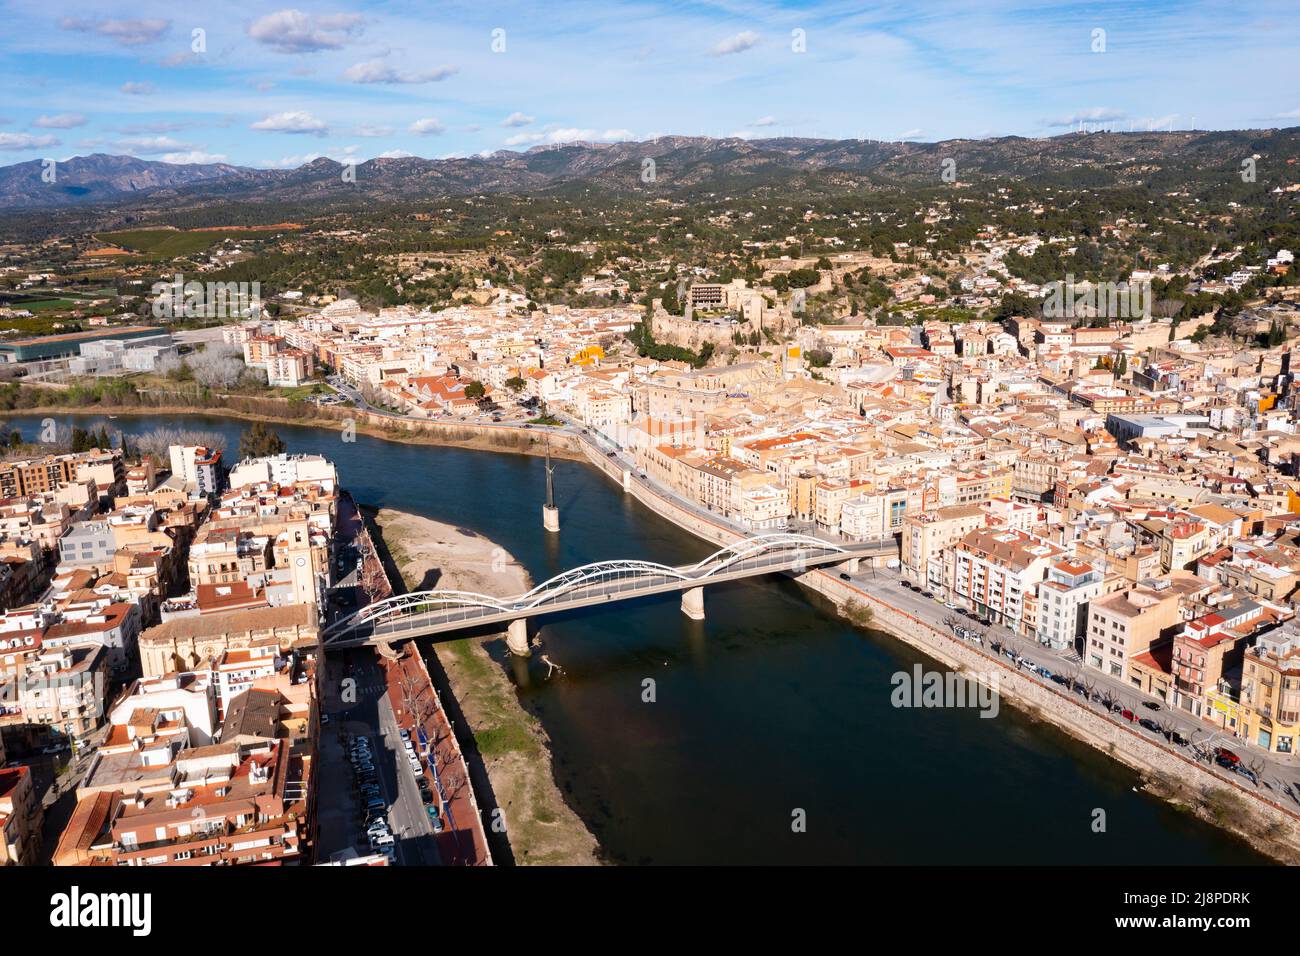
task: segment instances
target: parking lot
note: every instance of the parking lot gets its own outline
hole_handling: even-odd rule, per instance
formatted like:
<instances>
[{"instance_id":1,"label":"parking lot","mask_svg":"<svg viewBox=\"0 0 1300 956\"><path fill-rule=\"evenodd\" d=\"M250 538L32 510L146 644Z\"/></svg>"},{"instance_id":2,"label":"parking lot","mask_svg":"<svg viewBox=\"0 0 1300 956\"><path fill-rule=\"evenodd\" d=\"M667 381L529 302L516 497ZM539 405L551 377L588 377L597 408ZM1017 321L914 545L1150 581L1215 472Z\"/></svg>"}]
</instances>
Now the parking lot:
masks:
<instances>
[{"instance_id":1,"label":"parking lot","mask_svg":"<svg viewBox=\"0 0 1300 956\"><path fill-rule=\"evenodd\" d=\"M321 737L323 769L319 804L319 857L325 859L348 848L360 854L376 852L387 855L394 864L436 866L439 862L432 824L426 813L387 694L384 679L370 649L358 649L328 661L324 708L327 718Z\"/></svg>"}]
</instances>

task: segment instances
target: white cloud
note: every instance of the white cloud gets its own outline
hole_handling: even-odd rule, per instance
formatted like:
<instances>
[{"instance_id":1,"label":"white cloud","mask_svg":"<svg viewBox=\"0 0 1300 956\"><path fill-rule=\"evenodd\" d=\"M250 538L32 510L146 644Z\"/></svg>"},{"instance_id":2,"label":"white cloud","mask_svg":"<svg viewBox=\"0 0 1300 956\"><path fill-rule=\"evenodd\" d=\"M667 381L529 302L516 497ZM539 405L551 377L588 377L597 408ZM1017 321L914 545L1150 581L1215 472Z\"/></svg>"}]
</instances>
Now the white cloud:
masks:
<instances>
[{"instance_id":1,"label":"white cloud","mask_svg":"<svg viewBox=\"0 0 1300 956\"><path fill-rule=\"evenodd\" d=\"M413 156L414 154L404 150L398 149L394 149L379 153L377 158L408 158Z\"/></svg>"},{"instance_id":2,"label":"white cloud","mask_svg":"<svg viewBox=\"0 0 1300 956\"><path fill-rule=\"evenodd\" d=\"M199 55L190 50L184 50L168 55L159 61L159 65L168 68L173 68L187 65L198 61Z\"/></svg>"},{"instance_id":3,"label":"white cloud","mask_svg":"<svg viewBox=\"0 0 1300 956\"><path fill-rule=\"evenodd\" d=\"M131 46L157 42L170 29L170 21L163 19L112 19L92 20L64 17L58 22L62 29L79 32L91 33L108 38L122 45Z\"/></svg>"},{"instance_id":4,"label":"white cloud","mask_svg":"<svg viewBox=\"0 0 1300 956\"><path fill-rule=\"evenodd\" d=\"M424 135L438 135L444 132L445 128L441 122L434 118L423 118L414 122L409 126L408 131L415 134Z\"/></svg>"},{"instance_id":5,"label":"white cloud","mask_svg":"<svg viewBox=\"0 0 1300 956\"><path fill-rule=\"evenodd\" d=\"M248 35L258 42L284 53L302 53L342 47L346 41L362 31L363 17L357 14L336 14L316 16L294 9L284 9L259 18L248 27Z\"/></svg>"},{"instance_id":6,"label":"white cloud","mask_svg":"<svg viewBox=\"0 0 1300 956\"><path fill-rule=\"evenodd\" d=\"M1122 111L1105 107L1094 107L1055 119L1039 120L1044 125L1052 127L1067 127L1074 126L1081 122L1106 122L1122 119L1127 115Z\"/></svg>"},{"instance_id":7,"label":"white cloud","mask_svg":"<svg viewBox=\"0 0 1300 956\"><path fill-rule=\"evenodd\" d=\"M127 82L121 85L121 92L130 95L149 95L155 92L155 88L153 84L146 82Z\"/></svg>"},{"instance_id":8,"label":"white cloud","mask_svg":"<svg viewBox=\"0 0 1300 956\"><path fill-rule=\"evenodd\" d=\"M74 113L72 114L62 114L49 116L43 115L37 118L32 125L39 128L52 129L68 129L83 126L87 121L85 115Z\"/></svg>"},{"instance_id":9,"label":"white cloud","mask_svg":"<svg viewBox=\"0 0 1300 956\"><path fill-rule=\"evenodd\" d=\"M366 84L418 84L436 82L446 79L459 71L457 67L445 64L428 71L413 73L400 71L380 59L376 59L356 64L345 71L343 77L350 82Z\"/></svg>"},{"instance_id":10,"label":"white cloud","mask_svg":"<svg viewBox=\"0 0 1300 956\"><path fill-rule=\"evenodd\" d=\"M393 127L364 124L351 130L351 134L364 137L383 137L392 135L395 131Z\"/></svg>"},{"instance_id":11,"label":"white cloud","mask_svg":"<svg viewBox=\"0 0 1300 956\"><path fill-rule=\"evenodd\" d=\"M776 117L772 116L763 116L749 124L754 127L768 127L777 125L778 121Z\"/></svg>"},{"instance_id":12,"label":"white cloud","mask_svg":"<svg viewBox=\"0 0 1300 956\"><path fill-rule=\"evenodd\" d=\"M162 162L181 165L223 163L227 162L227 156L223 154L214 154L197 149L184 152L170 152L159 157Z\"/></svg>"},{"instance_id":13,"label":"white cloud","mask_svg":"<svg viewBox=\"0 0 1300 956\"><path fill-rule=\"evenodd\" d=\"M529 116L521 112L517 111L511 114L502 121L501 126L509 128L514 128L528 125L534 122L535 117Z\"/></svg>"},{"instance_id":14,"label":"white cloud","mask_svg":"<svg viewBox=\"0 0 1300 956\"><path fill-rule=\"evenodd\" d=\"M714 55L721 56L738 53L750 49L758 44L760 38L758 34L752 31L743 31L719 42L713 49Z\"/></svg>"},{"instance_id":15,"label":"white cloud","mask_svg":"<svg viewBox=\"0 0 1300 956\"><path fill-rule=\"evenodd\" d=\"M149 154L191 149L188 145L167 136L151 137L119 140L114 145L120 152Z\"/></svg>"},{"instance_id":16,"label":"white cloud","mask_svg":"<svg viewBox=\"0 0 1300 956\"><path fill-rule=\"evenodd\" d=\"M305 111L288 111L269 115L251 125L250 129L286 133L324 135L328 129L327 124Z\"/></svg>"},{"instance_id":17,"label":"white cloud","mask_svg":"<svg viewBox=\"0 0 1300 956\"><path fill-rule=\"evenodd\" d=\"M919 138L924 131L920 128L914 128L900 133L897 138L900 141Z\"/></svg>"},{"instance_id":18,"label":"white cloud","mask_svg":"<svg viewBox=\"0 0 1300 956\"><path fill-rule=\"evenodd\" d=\"M49 135L36 136L24 133L0 133L0 150L24 150L59 145L60 141L56 137Z\"/></svg>"},{"instance_id":19,"label":"white cloud","mask_svg":"<svg viewBox=\"0 0 1300 956\"><path fill-rule=\"evenodd\" d=\"M536 144L544 139L544 134L538 133L521 133L510 136L504 141L504 145L508 147Z\"/></svg>"},{"instance_id":20,"label":"white cloud","mask_svg":"<svg viewBox=\"0 0 1300 956\"><path fill-rule=\"evenodd\" d=\"M601 132L594 129L560 128L549 132L546 137L547 141L554 144L576 142L615 142L635 139L634 135L630 130L622 129L611 129Z\"/></svg>"},{"instance_id":21,"label":"white cloud","mask_svg":"<svg viewBox=\"0 0 1300 956\"><path fill-rule=\"evenodd\" d=\"M358 146L350 145L341 149L331 148L321 152L314 152L303 155L282 157L281 159L263 161L261 165L279 168L292 168L308 164L318 159L325 158L344 164L358 161Z\"/></svg>"}]
</instances>

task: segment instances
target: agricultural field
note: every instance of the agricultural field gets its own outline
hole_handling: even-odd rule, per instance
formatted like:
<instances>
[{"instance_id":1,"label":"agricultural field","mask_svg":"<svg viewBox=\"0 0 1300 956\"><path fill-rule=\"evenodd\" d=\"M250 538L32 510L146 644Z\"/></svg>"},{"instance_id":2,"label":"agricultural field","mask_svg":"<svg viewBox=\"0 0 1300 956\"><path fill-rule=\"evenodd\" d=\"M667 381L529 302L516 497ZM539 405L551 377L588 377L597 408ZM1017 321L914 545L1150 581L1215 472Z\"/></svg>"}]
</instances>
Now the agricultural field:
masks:
<instances>
[{"instance_id":1,"label":"agricultural field","mask_svg":"<svg viewBox=\"0 0 1300 956\"><path fill-rule=\"evenodd\" d=\"M96 240L153 258L164 259L194 255L205 251L223 240L230 239L240 241L267 237L275 234L263 229L212 229L190 230L162 229L142 229L96 234Z\"/></svg>"}]
</instances>

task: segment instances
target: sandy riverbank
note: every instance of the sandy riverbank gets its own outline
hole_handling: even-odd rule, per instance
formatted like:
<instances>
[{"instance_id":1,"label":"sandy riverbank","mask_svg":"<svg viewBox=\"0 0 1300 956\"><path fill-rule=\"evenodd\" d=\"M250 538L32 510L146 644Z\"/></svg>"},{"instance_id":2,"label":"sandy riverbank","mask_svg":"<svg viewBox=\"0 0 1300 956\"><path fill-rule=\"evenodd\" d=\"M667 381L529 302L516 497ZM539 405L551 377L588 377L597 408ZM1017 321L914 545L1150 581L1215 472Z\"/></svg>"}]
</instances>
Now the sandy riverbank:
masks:
<instances>
[{"instance_id":1,"label":"sandy riverbank","mask_svg":"<svg viewBox=\"0 0 1300 956\"><path fill-rule=\"evenodd\" d=\"M498 807L503 808L514 862L527 865L585 865L597 863L598 843L564 799L554 778L548 737L538 721L521 706L509 676L489 654L486 644L504 641L500 636L435 643L434 651L465 720L471 728ZM384 544L410 590L433 588L466 590L499 595L519 594L532 586L526 571L505 550L471 530L384 508L374 517ZM490 815L493 804L483 800L483 810Z\"/></svg>"}]
</instances>

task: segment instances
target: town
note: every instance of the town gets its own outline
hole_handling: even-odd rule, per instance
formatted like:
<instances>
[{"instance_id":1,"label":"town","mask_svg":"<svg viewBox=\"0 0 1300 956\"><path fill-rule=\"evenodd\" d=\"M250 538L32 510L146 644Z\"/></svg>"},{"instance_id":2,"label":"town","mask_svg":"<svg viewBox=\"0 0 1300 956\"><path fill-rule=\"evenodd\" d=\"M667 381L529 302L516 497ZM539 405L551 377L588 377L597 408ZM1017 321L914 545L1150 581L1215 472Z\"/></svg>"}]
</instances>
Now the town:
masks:
<instances>
[{"instance_id":1,"label":"town","mask_svg":"<svg viewBox=\"0 0 1300 956\"><path fill-rule=\"evenodd\" d=\"M1082 315L887 322L853 312L814 322L802 314L809 292L842 293L866 267L857 253L765 261L758 281L686 276L661 282L643 305L539 305L525 293L482 281L475 300L439 310L401 305L365 309L354 299L280 292L273 318L262 301L243 302L232 320L191 333L111 320L92 330L0 342L11 385L56 398L83 381L182 383L196 375L218 390L260 376L254 395L308 386L305 403L323 411L408 423L579 435L652 487L748 536L789 530L840 542L893 542L897 557L859 572L880 600L913 613L1168 746L1300 805L1292 762L1300 727L1300 629L1293 602L1300 584L1300 479L1295 468L1294 255L1280 248L1227 277L1254 284L1255 300L1225 337L1218 308L1179 323L1173 314L1108 316L1104 294ZM126 432L73 433L72 452L23 455L43 439L17 434L0 472L3 728L8 757L41 752L54 760L3 769L5 853L12 862L171 864L204 861L321 861L319 766L323 748L321 625L389 593L387 581L333 465L320 456L288 455L256 425L247 458L227 464L220 449L181 443L133 449ZM396 859L386 800L367 736L332 742L358 769L355 859ZM1026 241L986 236L987 261L959 283L965 306L980 307L979 289L1042 296L999 265ZM420 786L429 838L444 832L443 794L425 728L409 726L400 737ZM72 787L76 801L55 843L43 837L46 796ZM1195 281L1204 295L1212 281L1164 268L1125 276L1128 285ZM615 293L627 285L611 270L577 277L578 287ZM930 305L925 275L895 283L889 294ZM452 858L487 859L479 824Z\"/></svg>"}]
</instances>

